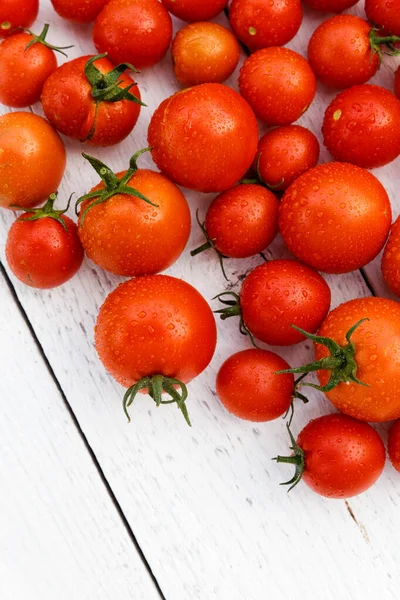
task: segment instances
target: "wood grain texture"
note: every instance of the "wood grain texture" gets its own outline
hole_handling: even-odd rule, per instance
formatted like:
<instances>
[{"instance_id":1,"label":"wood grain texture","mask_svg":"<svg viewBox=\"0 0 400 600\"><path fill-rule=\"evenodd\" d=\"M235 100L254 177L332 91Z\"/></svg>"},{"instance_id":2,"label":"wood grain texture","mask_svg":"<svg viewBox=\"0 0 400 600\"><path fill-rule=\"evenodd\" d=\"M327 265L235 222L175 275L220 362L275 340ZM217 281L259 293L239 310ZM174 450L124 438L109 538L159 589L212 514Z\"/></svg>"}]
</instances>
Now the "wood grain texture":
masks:
<instances>
[{"instance_id":1,"label":"wood grain texture","mask_svg":"<svg viewBox=\"0 0 400 600\"><path fill-rule=\"evenodd\" d=\"M61 600L102 598L112 600L138 598L156 600L160 597L147 571L128 534L51 376L3 277L0 277L0 328L1 334L0 357L1 370L0 391L2 406L0 424L0 470L3 488L0 497L0 597L4 600L39 600L54 598Z\"/></svg>"},{"instance_id":2,"label":"wood grain texture","mask_svg":"<svg viewBox=\"0 0 400 600\"><path fill-rule=\"evenodd\" d=\"M93 327L97 311L107 294L121 280L100 270L87 259L78 275L66 285L53 291L36 292L15 281L16 291L87 438L168 600L243 600L323 598L327 600L395 599L398 595L396 582L400 574L398 558L400 478L389 465L374 489L347 504L318 498L303 485L289 495L277 484L289 477L290 469L275 464L271 458L289 447L283 420L255 426L227 414L215 398L215 375L222 361L233 352L250 345L239 333L234 321L218 323L219 340L214 362L190 387L189 409L194 427L189 429L176 409L164 407L156 410L150 398L139 398L132 408L133 424L127 425L121 407L122 388L112 381L99 364L93 345ZM169 54L159 65L136 76L146 107L131 137L116 148L89 150L118 170L125 168L132 152L147 145L146 135L149 118L162 99L179 89L173 77ZM184 256L167 272L193 283L208 300L226 287L216 259L210 252L191 259L188 252L202 241L196 224ZM70 58L95 51L90 40L90 27L74 27L64 23L52 12L48 0L42 2L39 26L46 20L54 25L50 40L62 45L75 42ZM98 179L80 157L81 145L67 139L68 165L59 198L67 198L70 192L85 193ZM348 275L326 277L333 290L333 305L370 293L359 271ZM310 404L297 410L294 428L296 434L310 418L333 410L324 397L316 392L310 394ZM323 111L334 94L319 86L319 93L310 110L298 121L319 134ZM374 172L387 187L396 216L400 205L395 193L400 160ZM308 11L299 34L289 46L304 54L311 31L324 19ZM243 275L260 261L226 261L232 289L239 289ZM294 365L311 357L309 343L277 351ZM364 270L376 293L386 294L376 262ZM395 60L388 60L373 81L391 87ZM213 196L186 192L193 214L198 206L203 213ZM4 259L4 239L13 216L4 211L0 216L1 254ZM280 238L270 248L271 257L287 256ZM150 156L143 156L139 165L152 166ZM236 88L238 69L228 83ZM322 152L321 161L330 160L326 151ZM361 6L349 12L362 15ZM216 21L228 24L223 14ZM118 556L115 561L123 563L125 557ZM32 108L41 115L40 105Z\"/></svg>"}]
</instances>

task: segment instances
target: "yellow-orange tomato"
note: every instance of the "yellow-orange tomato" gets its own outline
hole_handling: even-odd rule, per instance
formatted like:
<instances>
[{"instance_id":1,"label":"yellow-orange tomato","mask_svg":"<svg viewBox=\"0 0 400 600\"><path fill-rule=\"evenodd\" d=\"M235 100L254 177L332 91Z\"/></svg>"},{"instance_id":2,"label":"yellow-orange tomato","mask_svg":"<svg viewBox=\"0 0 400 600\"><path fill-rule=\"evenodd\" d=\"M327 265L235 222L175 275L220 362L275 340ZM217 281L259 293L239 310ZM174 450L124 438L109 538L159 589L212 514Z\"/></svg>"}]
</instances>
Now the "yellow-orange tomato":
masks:
<instances>
[{"instance_id":1,"label":"yellow-orange tomato","mask_svg":"<svg viewBox=\"0 0 400 600\"><path fill-rule=\"evenodd\" d=\"M227 28L212 22L199 22L186 25L177 34L173 41L172 48L172 53L174 64L174 71L177 78L183 85L196 85L204 83L219 83L225 80L232 74L238 63L240 52L239 45L235 37Z\"/></svg>"},{"instance_id":2,"label":"yellow-orange tomato","mask_svg":"<svg viewBox=\"0 0 400 600\"><path fill-rule=\"evenodd\" d=\"M26 208L36 206L46 200L58 187L63 175L66 163L65 148L59 136L45 119L41 117L28 112L15 112L0 116L0 207L7 208L16 205Z\"/></svg>"}]
</instances>

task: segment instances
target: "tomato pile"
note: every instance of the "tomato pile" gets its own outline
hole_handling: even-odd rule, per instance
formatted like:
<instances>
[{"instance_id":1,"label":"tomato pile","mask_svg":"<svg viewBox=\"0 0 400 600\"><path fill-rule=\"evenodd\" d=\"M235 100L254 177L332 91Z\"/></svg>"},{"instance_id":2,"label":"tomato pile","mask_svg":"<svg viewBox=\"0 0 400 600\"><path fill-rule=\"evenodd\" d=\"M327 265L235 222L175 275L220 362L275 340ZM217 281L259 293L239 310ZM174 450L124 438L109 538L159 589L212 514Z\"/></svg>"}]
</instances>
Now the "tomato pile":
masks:
<instances>
[{"instance_id":1,"label":"tomato pile","mask_svg":"<svg viewBox=\"0 0 400 600\"><path fill-rule=\"evenodd\" d=\"M227 410L241 419L263 422L286 416L291 454L276 456L276 461L294 466L290 489L302 479L311 489L328 498L346 498L365 491L378 479L384 467L386 454L382 439L369 423L394 421L389 433L388 454L395 469L400 472L400 302L378 297L355 298L331 310L331 290L320 272L340 275L364 267L383 250L382 273L391 291L400 297L400 217L392 224L391 202L381 182L369 170L398 159L400 152L400 67L393 75L393 91L369 83L387 55L400 55L400 12L393 1L369 0L365 2L366 19L342 13L358 0L304 0L310 8L330 15L315 29L303 56L285 47L302 26L303 10L301 0L51 0L57 15L74 23L92 23L93 54L58 63L56 56L70 48L51 45L47 23L39 34L30 31L38 12L38 0L1 0L0 11L0 103L21 110L40 100L46 119L23 110L0 116L0 208L21 212L7 234L6 257L12 273L28 286L45 289L65 284L79 270L85 255L101 268L128 279L108 295L100 309L95 326L95 346L103 366L126 389L122 404L127 418L137 393L147 393L157 406L174 403L190 426L187 384L204 371L213 358L218 336L214 312L228 328L236 322L252 347L232 354L220 367L215 382L216 395ZM226 280L225 260L259 256L261 264L243 276L239 294L229 286L214 298L213 309L190 283L161 273L183 256L192 226L190 207L180 187L217 194L206 209L195 214L205 241L185 255L196 269L198 253L206 252L210 261L218 260ZM140 70L158 64L170 49L180 91L163 100L150 119L147 148L137 148L119 173L96 157L94 147L116 145L130 135L147 106L140 92ZM61 134L91 147L81 158L92 166L95 185L75 201L77 224L66 215L71 196L63 209L54 207L67 160ZM313 132L295 123L315 100L318 82L337 90L337 95L320 116L320 129L333 161L319 165L320 146ZM308 387L321 391L338 411L310 421L295 440L291 429L294 413L307 401ZM315 360L309 364L291 366L278 354L259 345L292 346L308 339L314 344ZM267 260L264 252L279 233L291 255L291 259ZM236 70L243 49L247 55L239 72L238 92L223 83ZM140 168L142 153L149 152L158 170ZM232 30L210 21L225 9ZM184 21L174 38L171 14ZM259 121L267 131L259 137Z\"/></svg>"}]
</instances>

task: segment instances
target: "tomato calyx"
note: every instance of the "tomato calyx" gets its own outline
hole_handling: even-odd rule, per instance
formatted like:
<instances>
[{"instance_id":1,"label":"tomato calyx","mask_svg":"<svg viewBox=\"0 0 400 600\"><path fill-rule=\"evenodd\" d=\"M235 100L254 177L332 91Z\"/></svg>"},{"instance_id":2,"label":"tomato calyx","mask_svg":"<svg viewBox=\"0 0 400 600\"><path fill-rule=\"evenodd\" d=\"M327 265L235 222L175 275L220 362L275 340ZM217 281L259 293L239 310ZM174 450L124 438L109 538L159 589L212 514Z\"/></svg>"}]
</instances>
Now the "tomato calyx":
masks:
<instances>
[{"instance_id":1,"label":"tomato calyx","mask_svg":"<svg viewBox=\"0 0 400 600\"><path fill-rule=\"evenodd\" d=\"M67 55L63 50L69 49L73 47L73 45L62 47L58 47L51 44L46 41L46 37L49 29L49 24L45 24L42 31L39 35L34 34L30 29L22 29L27 33L32 36L33 39L29 42L25 48L25 52L32 46L37 43L39 43L48 48L54 51L58 52L66 57Z\"/></svg>"},{"instance_id":2,"label":"tomato calyx","mask_svg":"<svg viewBox=\"0 0 400 600\"><path fill-rule=\"evenodd\" d=\"M81 203L87 200L96 199L86 207L81 217L79 225L83 226L84 220L89 210L95 206L108 200L118 194L122 194L132 196L140 199L158 209L159 205L154 203L135 188L127 185L138 168L137 164L137 160L141 154L151 150L151 148L146 148L138 151L131 157L129 169L120 178L106 165L98 159L83 152L82 156L90 163L102 180L104 184L104 188L91 192L80 197L77 201L75 207L75 211L78 216L79 213L78 208Z\"/></svg>"},{"instance_id":3,"label":"tomato calyx","mask_svg":"<svg viewBox=\"0 0 400 600\"><path fill-rule=\"evenodd\" d=\"M128 69L136 73L140 72L134 66L129 63L122 63L118 65L110 72L103 74L94 64L95 61L107 56L107 53L92 56L86 63L84 70L86 76L92 87L91 94L96 103L103 102L117 102L123 100L131 101L142 106L147 106L140 99L130 92L131 88L137 84L135 82L123 88L119 87L122 82L119 77Z\"/></svg>"},{"instance_id":4,"label":"tomato calyx","mask_svg":"<svg viewBox=\"0 0 400 600\"><path fill-rule=\"evenodd\" d=\"M303 373L302 375L295 380L292 393L292 398L291 403L285 414L283 415L283 419L286 419L290 411L290 417L288 422L289 428L291 424L294 416L295 409L294 406L294 400L297 399L301 400L304 404L308 404L309 400L306 396L299 392L297 388L301 382L307 375L307 373Z\"/></svg>"},{"instance_id":5,"label":"tomato calyx","mask_svg":"<svg viewBox=\"0 0 400 600\"><path fill-rule=\"evenodd\" d=\"M68 229L65 222L61 216L68 211L73 193L69 198L67 205L65 209L59 210L54 209L54 203L57 197L58 192L53 192L49 197L43 207L37 208L26 209L17 205L13 205L11 208L19 209L25 211L25 214L29 214L29 216L21 215L18 219L18 221L33 221L38 220L44 218L50 218L55 220L60 223L68 234Z\"/></svg>"},{"instance_id":6,"label":"tomato calyx","mask_svg":"<svg viewBox=\"0 0 400 600\"><path fill-rule=\"evenodd\" d=\"M289 456L282 456L278 455L277 457L273 458L276 462L281 463L293 464L295 467L295 472L292 478L286 482L282 482L280 485L289 485L288 493L301 481L305 468L305 455L304 451L297 443L290 429L290 425L286 424L290 439L291 445L289 449L293 451L293 455Z\"/></svg>"},{"instance_id":7,"label":"tomato calyx","mask_svg":"<svg viewBox=\"0 0 400 600\"><path fill-rule=\"evenodd\" d=\"M193 257L210 248L212 248L216 253L218 257L223 275L226 280L229 281L225 271L224 264L224 259L229 257L224 255L216 248L215 243L215 239L210 238L207 231L205 227L205 220L202 224L199 217L199 211L197 208L196 213L196 219L199 226L206 238L206 242L189 253Z\"/></svg>"},{"instance_id":8,"label":"tomato calyx","mask_svg":"<svg viewBox=\"0 0 400 600\"><path fill-rule=\"evenodd\" d=\"M144 389L148 389L148 394L154 401L157 407L163 404L170 404L175 403L189 426L191 426L191 423L185 402L188 396L187 386L181 381L174 378L164 376L160 374L153 375L144 377L126 391L123 400L123 408L129 423L131 420L128 410L139 391ZM171 400L163 400L162 397L163 392L167 393ZM180 388L180 392L176 389L175 385Z\"/></svg>"},{"instance_id":9,"label":"tomato calyx","mask_svg":"<svg viewBox=\"0 0 400 600\"><path fill-rule=\"evenodd\" d=\"M255 348L259 348L254 339L254 337L246 325L243 319L239 295L232 291L227 291L217 295L212 298L212 300L218 299L226 307L212 312L220 315L221 320L225 320L228 318L236 316L240 316L239 330L242 335L247 335ZM225 299L225 297L229 297L234 298L231 300Z\"/></svg>"},{"instance_id":10,"label":"tomato calyx","mask_svg":"<svg viewBox=\"0 0 400 600\"><path fill-rule=\"evenodd\" d=\"M379 61L381 61L384 54L390 56L396 56L400 55L400 50L395 47L395 43L396 44L400 43L400 37L396 36L383 36L377 35L379 29L375 28L371 28L368 36L370 42L372 54L377 53L379 57ZM381 48L385 46L385 49Z\"/></svg>"},{"instance_id":11,"label":"tomato calyx","mask_svg":"<svg viewBox=\"0 0 400 600\"><path fill-rule=\"evenodd\" d=\"M345 337L347 342L343 347L330 338L311 334L294 325L291 326L301 333L308 339L316 343L324 345L328 348L330 355L319 360L300 367L279 371L276 374L291 373L302 373L306 374L314 371L327 370L331 371L330 379L326 385L322 386L307 382L301 384L318 390L327 393L341 383L356 383L365 387L369 387L369 385L359 380L356 375L358 367L355 357L356 353L356 348L351 339L352 334L362 323L369 320L368 318L363 318L350 328Z\"/></svg>"}]
</instances>

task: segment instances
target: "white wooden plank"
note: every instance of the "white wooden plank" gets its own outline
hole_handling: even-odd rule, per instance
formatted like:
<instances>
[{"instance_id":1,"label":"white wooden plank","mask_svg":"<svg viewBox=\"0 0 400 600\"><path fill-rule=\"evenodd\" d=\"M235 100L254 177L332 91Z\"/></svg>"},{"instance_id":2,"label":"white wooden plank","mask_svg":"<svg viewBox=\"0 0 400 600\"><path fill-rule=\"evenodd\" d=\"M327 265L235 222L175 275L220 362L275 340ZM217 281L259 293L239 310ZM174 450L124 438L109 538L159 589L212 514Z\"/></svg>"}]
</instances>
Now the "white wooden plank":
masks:
<instances>
[{"instance_id":1,"label":"white wooden plank","mask_svg":"<svg viewBox=\"0 0 400 600\"><path fill-rule=\"evenodd\" d=\"M160 597L96 469L72 419L7 286L4 277L0 275L0 328L1 334L0 357L1 370L0 387L1 404L0 435L1 442L0 469L3 490L0 496L0 597L4 600L68 600L72 598L91 600L95 598L128 600L134 597L155 600Z\"/></svg>"},{"instance_id":2,"label":"white wooden plank","mask_svg":"<svg viewBox=\"0 0 400 600\"><path fill-rule=\"evenodd\" d=\"M219 323L220 338L214 361L206 373L190 386L189 407L194 427L189 430L176 410L155 410L150 400L141 397L133 408L133 424L126 425L120 406L121 388L104 373L93 348L93 327L97 309L119 279L101 271L87 261L79 275L63 288L38 293L15 282L16 290L38 334L81 425L168 599L231 600L291 599L316 598L349 600L380 597L384 600L397 597L396 580L400 574L397 556L400 522L398 515L400 479L389 466L375 488L349 504L360 524L354 522L345 503L320 499L303 486L289 496L276 484L289 474L269 459L288 446L283 422L257 425L242 422L227 414L214 397L214 380L219 365L232 352L249 345L239 334L233 322ZM162 99L178 89L172 73L169 55L161 64L137 76L148 109L143 109L138 125L129 139L116 148L92 151L117 169L124 168L130 155L145 144L149 118ZM209 253L190 260L189 250L201 241L201 234L194 228L189 246L181 260L168 271L193 283L208 299L226 287L217 262ZM59 196L86 192L97 179L79 157L80 145L67 140L68 168ZM42 2L41 19L53 22L57 43L68 43L72 36L78 43L70 56L94 51L88 36L90 29L67 26L51 12L48 2ZM369 293L359 273L327 278L333 290L333 304ZM319 136L323 110L334 94L319 86L319 96L300 122ZM313 416L330 411L330 405L315 392L309 405L298 410L295 429L299 429ZM309 12L297 38L288 45L304 54L310 33L323 18ZM396 204L394 184L398 162L376 171ZM279 353L296 365L312 356L308 343ZM240 276L258 262L252 260L228 262L234 287L238 287ZM388 61L373 81L390 85L395 59ZM188 193L192 208L206 207L212 196ZM273 244L272 256L286 255L280 239ZM12 219L9 214L1 214L1 232L5 232ZM151 166L150 157L143 157L143 166ZM237 71L228 83L236 87ZM322 151L321 160L329 160L327 152ZM350 12L362 15L361 6ZM217 21L227 24L223 15Z\"/></svg>"}]
</instances>

